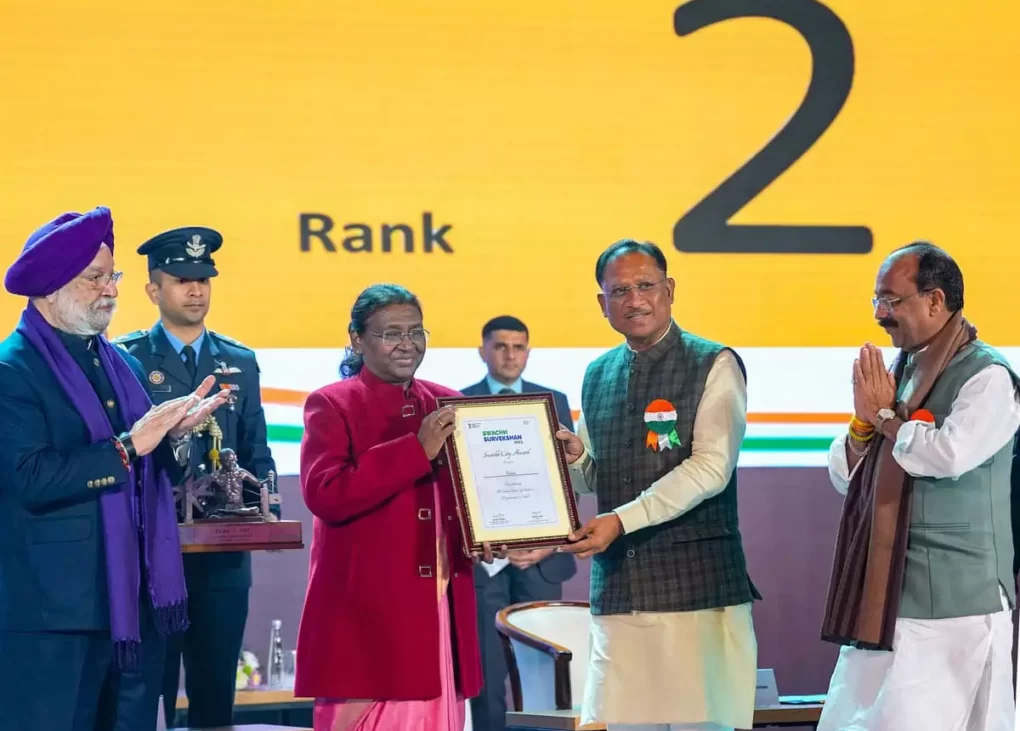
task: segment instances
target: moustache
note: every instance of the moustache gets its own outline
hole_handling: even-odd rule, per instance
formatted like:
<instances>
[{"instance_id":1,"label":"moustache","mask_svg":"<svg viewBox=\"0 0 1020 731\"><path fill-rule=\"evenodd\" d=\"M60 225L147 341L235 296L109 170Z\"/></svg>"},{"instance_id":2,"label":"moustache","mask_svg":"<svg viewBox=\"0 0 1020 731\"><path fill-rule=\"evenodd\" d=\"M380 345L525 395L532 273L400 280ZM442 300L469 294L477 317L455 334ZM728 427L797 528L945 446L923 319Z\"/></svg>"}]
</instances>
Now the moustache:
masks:
<instances>
[{"instance_id":1,"label":"moustache","mask_svg":"<svg viewBox=\"0 0 1020 731\"><path fill-rule=\"evenodd\" d=\"M882 327L897 327L898 325L893 319L884 318L878 321L878 325Z\"/></svg>"}]
</instances>

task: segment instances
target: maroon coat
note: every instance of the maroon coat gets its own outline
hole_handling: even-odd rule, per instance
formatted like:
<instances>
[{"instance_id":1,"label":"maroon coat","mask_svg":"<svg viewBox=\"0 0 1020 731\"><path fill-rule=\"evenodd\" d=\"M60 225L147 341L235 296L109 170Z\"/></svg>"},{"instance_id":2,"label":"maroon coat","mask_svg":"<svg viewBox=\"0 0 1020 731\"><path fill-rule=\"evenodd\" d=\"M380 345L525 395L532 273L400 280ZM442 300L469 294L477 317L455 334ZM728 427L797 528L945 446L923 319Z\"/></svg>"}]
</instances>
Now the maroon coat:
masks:
<instances>
[{"instance_id":1,"label":"maroon coat","mask_svg":"<svg viewBox=\"0 0 1020 731\"><path fill-rule=\"evenodd\" d=\"M436 409L436 396L460 395L455 391L417 379L406 389L382 381L365 369L356 377L329 385L309 395L304 408L305 431L301 448L301 479L304 498L314 517L308 585L298 637L295 695L302 697L392 700L431 699L440 695L435 519L443 520L448 554L455 670L460 692L467 698L479 694L481 679L472 560L464 556L446 450L430 463L416 436L424 416ZM442 511L435 516L433 484L438 481Z\"/></svg>"}]
</instances>

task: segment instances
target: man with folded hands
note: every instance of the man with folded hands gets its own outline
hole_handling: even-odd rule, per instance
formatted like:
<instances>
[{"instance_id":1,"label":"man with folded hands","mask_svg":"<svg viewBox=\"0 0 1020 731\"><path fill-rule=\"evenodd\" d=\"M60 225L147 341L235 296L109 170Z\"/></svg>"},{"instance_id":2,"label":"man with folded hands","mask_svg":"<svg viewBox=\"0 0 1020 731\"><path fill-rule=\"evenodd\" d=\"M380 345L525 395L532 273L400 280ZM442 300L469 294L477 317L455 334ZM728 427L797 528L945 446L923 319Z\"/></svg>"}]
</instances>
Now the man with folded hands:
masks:
<instances>
[{"instance_id":1,"label":"man with folded hands","mask_svg":"<svg viewBox=\"0 0 1020 731\"><path fill-rule=\"evenodd\" d=\"M829 459L830 480L846 497L839 526L823 628L823 639L842 645L818 727L820 731L935 729L942 731L1012 731L1014 722L1011 611L1016 601L1013 568L1014 547L1011 522L1010 475L1015 436L1020 422L1017 376L1000 353L976 338L976 329L963 317L964 281L958 265L943 249L919 241L891 253L878 273L873 303L875 318L900 351L888 371L878 348L865 344L853 366L854 415L847 432L832 443Z\"/></svg>"}]
</instances>

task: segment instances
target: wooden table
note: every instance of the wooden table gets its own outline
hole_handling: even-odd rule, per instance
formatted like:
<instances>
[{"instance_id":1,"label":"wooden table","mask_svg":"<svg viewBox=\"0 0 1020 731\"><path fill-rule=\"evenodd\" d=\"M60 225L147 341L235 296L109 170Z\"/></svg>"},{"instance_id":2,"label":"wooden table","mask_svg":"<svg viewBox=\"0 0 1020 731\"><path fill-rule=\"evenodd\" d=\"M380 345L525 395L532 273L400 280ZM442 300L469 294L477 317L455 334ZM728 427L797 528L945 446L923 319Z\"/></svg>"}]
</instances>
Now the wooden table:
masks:
<instances>
[{"instance_id":1,"label":"wooden table","mask_svg":"<svg viewBox=\"0 0 1020 731\"><path fill-rule=\"evenodd\" d=\"M777 706L760 707L755 709L754 718L754 728L772 727L807 726L816 727L820 717L823 705L822 703L806 703L802 704L781 704Z\"/></svg>"},{"instance_id":2,"label":"wooden table","mask_svg":"<svg viewBox=\"0 0 1020 731\"><path fill-rule=\"evenodd\" d=\"M580 714L575 710L551 710L539 712L519 712L509 711L507 715L507 729L537 731L605 731L606 726L600 723L584 725L580 724ZM785 704L756 708L754 715L754 728L805 726L816 727L822 708L822 703L806 703L804 704Z\"/></svg>"},{"instance_id":3,"label":"wooden table","mask_svg":"<svg viewBox=\"0 0 1020 731\"><path fill-rule=\"evenodd\" d=\"M257 689L235 691L234 724L233 731L267 731L286 728L293 731L310 726L314 701L310 698L295 698L293 690ZM178 722L187 723L188 701L182 691L177 700Z\"/></svg>"},{"instance_id":4,"label":"wooden table","mask_svg":"<svg viewBox=\"0 0 1020 731\"><path fill-rule=\"evenodd\" d=\"M235 706L254 706L274 708L281 706L291 707L308 705L310 707L314 699L296 698L292 690L255 689L235 691ZM176 707L179 710L186 710L189 706L186 695L182 691L178 696ZM265 731L260 728L255 731Z\"/></svg>"}]
</instances>

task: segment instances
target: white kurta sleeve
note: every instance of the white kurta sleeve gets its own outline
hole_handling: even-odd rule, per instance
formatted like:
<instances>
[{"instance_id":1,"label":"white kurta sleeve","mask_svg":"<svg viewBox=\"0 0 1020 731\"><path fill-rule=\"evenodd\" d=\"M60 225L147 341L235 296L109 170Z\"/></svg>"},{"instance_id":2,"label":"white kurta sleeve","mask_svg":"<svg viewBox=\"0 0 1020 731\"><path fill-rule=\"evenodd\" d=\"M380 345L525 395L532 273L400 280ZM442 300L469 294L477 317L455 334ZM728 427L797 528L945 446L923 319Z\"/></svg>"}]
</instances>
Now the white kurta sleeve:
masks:
<instances>
[{"instance_id":1,"label":"white kurta sleeve","mask_svg":"<svg viewBox=\"0 0 1020 731\"><path fill-rule=\"evenodd\" d=\"M725 489L735 468L746 429L746 383L733 351L724 350L717 357L708 375L702 397L695 416L690 456L675 468L654 482L633 500L614 510L619 517L626 533L632 533L643 528L663 523L684 514L702 502L719 494Z\"/></svg>"},{"instance_id":2,"label":"white kurta sleeve","mask_svg":"<svg viewBox=\"0 0 1020 731\"><path fill-rule=\"evenodd\" d=\"M998 365L992 365L982 370L963 384L940 428L923 421L908 421L898 429L892 456L908 474L917 477L929 477L937 479L956 478L974 469L993 456L1014 437L1020 424L1020 404L1012 378L1006 369Z\"/></svg>"},{"instance_id":3,"label":"white kurta sleeve","mask_svg":"<svg viewBox=\"0 0 1020 731\"><path fill-rule=\"evenodd\" d=\"M583 413L579 419L576 433L583 443L585 448L583 454L572 464L567 467L574 491L579 494L595 492L596 476L596 462L591 453L590 441Z\"/></svg>"},{"instance_id":4,"label":"white kurta sleeve","mask_svg":"<svg viewBox=\"0 0 1020 731\"><path fill-rule=\"evenodd\" d=\"M830 480L837 491L844 495L848 492L849 484L853 476L864 462L863 457L856 462L853 470L849 470L846 452L846 441L849 436L845 433L836 438L830 446L828 461L828 469Z\"/></svg>"}]
</instances>

